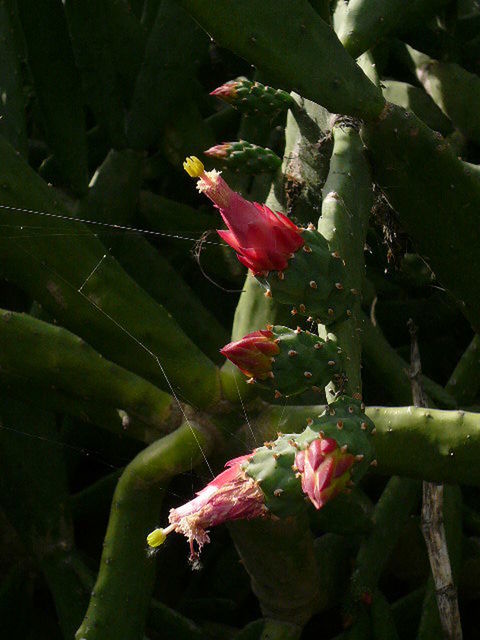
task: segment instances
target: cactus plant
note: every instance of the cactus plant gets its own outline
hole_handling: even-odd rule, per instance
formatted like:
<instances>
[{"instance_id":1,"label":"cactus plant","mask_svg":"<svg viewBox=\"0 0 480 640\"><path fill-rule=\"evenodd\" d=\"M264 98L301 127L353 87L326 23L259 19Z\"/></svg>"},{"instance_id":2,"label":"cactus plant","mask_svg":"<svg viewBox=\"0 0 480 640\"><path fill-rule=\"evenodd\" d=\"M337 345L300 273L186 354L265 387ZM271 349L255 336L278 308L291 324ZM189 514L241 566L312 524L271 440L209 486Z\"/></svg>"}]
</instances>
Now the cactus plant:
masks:
<instances>
[{"instance_id":1,"label":"cactus plant","mask_svg":"<svg viewBox=\"0 0 480 640\"><path fill-rule=\"evenodd\" d=\"M477 543L480 515L479 235L477 210L480 202L478 2L339 0L220 0L44 1L0 1L0 450L3 468L0 488L0 606L3 628L12 637L94 640L176 638L282 640L356 638L440 637L446 619L434 560L448 567L450 604L459 595L465 638L477 632L467 609L479 590ZM444 546L425 550L420 529L421 481L443 485ZM407 367L408 317L418 325L423 376ZM423 389L423 406L412 406L412 375L416 399Z\"/></svg>"}]
</instances>

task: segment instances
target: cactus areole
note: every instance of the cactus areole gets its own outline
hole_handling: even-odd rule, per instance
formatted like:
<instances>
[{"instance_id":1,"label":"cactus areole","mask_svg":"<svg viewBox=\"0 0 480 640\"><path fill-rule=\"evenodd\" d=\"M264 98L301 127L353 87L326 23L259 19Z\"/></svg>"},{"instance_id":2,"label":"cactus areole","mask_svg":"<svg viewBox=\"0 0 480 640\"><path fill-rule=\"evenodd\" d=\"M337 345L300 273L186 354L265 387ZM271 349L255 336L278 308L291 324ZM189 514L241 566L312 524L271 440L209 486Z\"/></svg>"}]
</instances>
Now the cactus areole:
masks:
<instances>
[{"instance_id":1,"label":"cactus areole","mask_svg":"<svg viewBox=\"0 0 480 640\"><path fill-rule=\"evenodd\" d=\"M331 251L325 238L310 225L307 229L300 228L281 213L272 211L267 206L245 200L241 195L231 190L219 172L215 170L207 172L199 159L193 156L186 159L183 166L191 177L198 178L197 189L214 202L229 230L217 230L220 237L235 250L239 261L251 271L266 291L265 296L273 297L281 303L293 305L293 312L312 317L315 321L327 324L349 317L353 293L344 287L345 269L341 256Z\"/></svg>"}]
</instances>

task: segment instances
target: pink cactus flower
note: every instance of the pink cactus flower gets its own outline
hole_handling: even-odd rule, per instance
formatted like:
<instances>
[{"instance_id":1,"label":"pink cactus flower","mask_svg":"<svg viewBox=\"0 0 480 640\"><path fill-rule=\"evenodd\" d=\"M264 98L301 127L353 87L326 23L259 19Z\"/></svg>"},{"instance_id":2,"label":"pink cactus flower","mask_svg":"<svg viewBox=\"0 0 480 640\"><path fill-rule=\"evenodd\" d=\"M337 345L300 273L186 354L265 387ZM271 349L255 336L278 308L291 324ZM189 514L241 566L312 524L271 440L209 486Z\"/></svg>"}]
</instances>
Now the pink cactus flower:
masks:
<instances>
[{"instance_id":1,"label":"pink cactus flower","mask_svg":"<svg viewBox=\"0 0 480 640\"><path fill-rule=\"evenodd\" d=\"M264 501L264 496L258 484L243 471L242 466L254 453L251 453L229 461L224 465L228 468L197 493L195 498L178 508L170 510L169 519L170 525L164 529L157 529L148 535L147 542L152 547L156 547L162 544L169 533L175 531L186 536L190 545L190 561L196 560L204 544L209 543L208 528L224 522L239 519L249 519L264 516L267 511Z\"/></svg>"},{"instance_id":2,"label":"pink cactus flower","mask_svg":"<svg viewBox=\"0 0 480 640\"><path fill-rule=\"evenodd\" d=\"M210 95L218 98L228 103L234 101L237 96L237 89L240 84L238 80L233 80L225 83L214 90L210 94Z\"/></svg>"},{"instance_id":3,"label":"pink cactus flower","mask_svg":"<svg viewBox=\"0 0 480 640\"><path fill-rule=\"evenodd\" d=\"M224 356L230 360L246 375L251 378L262 380L272 377L272 358L279 353L280 349L274 338L273 333L268 330L260 330L248 334L239 340L225 345L220 351Z\"/></svg>"},{"instance_id":4,"label":"pink cactus flower","mask_svg":"<svg viewBox=\"0 0 480 640\"><path fill-rule=\"evenodd\" d=\"M183 165L189 176L199 178L196 188L214 202L229 230L217 230L219 236L236 251L239 261L256 275L264 275L273 270L282 271L287 268L289 258L304 245L300 229L281 213L274 212L264 205L248 201L231 189L216 170L206 172L200 160L193 156L186 159Z\"/></svg>"},{"instance_id":5,"label":"pink cactus flower","mask_svg":"<svg viewBox=\"0 0 480 640\"><path fill-rule=\"evenodd\" d=\"M302 489L316 508L320 509L330 500L339 494L346 486L350 478L350 470L355 460L354 456L342 450L334 439L319 437L311 442L308 448L297 453L295 460L295 465L301 475Z\"/></svg>"}]
</instances>

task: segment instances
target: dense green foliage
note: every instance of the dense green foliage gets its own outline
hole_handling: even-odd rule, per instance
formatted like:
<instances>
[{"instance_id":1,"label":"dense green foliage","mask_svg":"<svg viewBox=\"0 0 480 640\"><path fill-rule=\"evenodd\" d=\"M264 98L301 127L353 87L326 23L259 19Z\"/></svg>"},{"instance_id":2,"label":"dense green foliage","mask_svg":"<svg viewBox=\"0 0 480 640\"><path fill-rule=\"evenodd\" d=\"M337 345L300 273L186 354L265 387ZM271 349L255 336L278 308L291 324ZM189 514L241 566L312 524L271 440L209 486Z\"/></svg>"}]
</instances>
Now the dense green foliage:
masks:
<instances>
[{"instance_id":1,"label":"dense green foliage","mask_svg":"<svg viewBox=\"0 0 480 640\"><path fill-rule=\"evenodd\" d=\"M480 307L480 8L477 0L177 0L0 0L0 611L3 636L29 640L292 640L441 638L441 631L426 548L420 530L421 479L445 484L444 520L465 639L477 637L480 590ZM221 219L181 168L186 155L197 155L244 197L285 213L304 230L305 243L281 278L274 271L255 280L214 232ZM267 505L279 517L240 521L212 530L196 571L191 571L185 539L172 535L155 555L147 550L146 534L167 522L170 509L188 501L228 460L257 448L247 473L263 482ZM298 446L310 444L322 430L356 455L353 485L318 511L306 502L292 470ZM218 353L226 343L272 324L284 347L266 384L252 384ZM428 408L412 408L408 318L417 324ZM240 76L238 96L222 102L208 93ZM337 391L357 400L337 399L337 414L324 406ZM305 355L315 342L326 347L322 354ZM321 337L293 334L298 325ZM203 153L229 140L219 153Z\"/></svg>"}]
</instances>

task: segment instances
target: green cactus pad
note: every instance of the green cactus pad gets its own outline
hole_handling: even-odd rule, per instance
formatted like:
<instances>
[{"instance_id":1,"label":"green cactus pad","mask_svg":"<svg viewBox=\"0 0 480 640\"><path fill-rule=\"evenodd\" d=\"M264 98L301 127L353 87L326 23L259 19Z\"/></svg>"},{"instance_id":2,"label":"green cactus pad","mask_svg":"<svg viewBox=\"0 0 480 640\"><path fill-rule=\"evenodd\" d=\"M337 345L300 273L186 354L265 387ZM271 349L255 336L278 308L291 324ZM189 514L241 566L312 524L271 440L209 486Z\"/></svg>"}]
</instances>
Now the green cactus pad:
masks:
<instances>
[{"instance_id":1,"label":"green cactus pad","mask_svg":"<svg viewBox=\"0 0 480 640\"><path fill-rule=\"evenodd\" d=\"M364 413L360 402L344 395L326 407L325 411L316 418L312 417L306 429L301 434L280 434L276 440L257 449L252 457L243 468L247 474L258 482L265 496L265 504L272 514L279 517L286 517L299 512L305 504L304 495L301 486L301 481L293 467L297 451L307 448L310 443L321 435L335 440L340 447L347 445L349 454L364 457L356 461L351 473L352 480L356 482L365 474L374 457L371 437L374 427L373 423Z\"/></svg>"},{"instance_id":2,"label":"green cactus pad","mask_svg":"<svg viewBox=\"0 0 480 640\"><path fill-rule=\"evenodd\" d=\"M240 172L255 175L261 173L273 173L281 166L282 160L271 149L259 146L244 140L239 140L218 145L205 153L208 155L217 158L229 169ZM214 149L218 149L218 154L213 153Z\"/></svg>"},{"instance_id":3,"label":"green cactus pad","mask_svg":"<svg viewBox=\"0 0 480 640\"><path fill-rule=\"evenodd\" d=\"M274 299L281 303L293 305L293 313L311 317L317 322L327 325L346 318L350 315L350 308L354 299L352 292L344 286L346 277L344 265L341 256L331 251L327 242L321 234L314 229L304 229L302 236L305 241L305 245L295 253L289 262L288 268L281 272L271 272L265 277L258 277L259 282L270 292Z\"/></svg>"},{"instance_id":4,"label":"green cactus pad","mask_svg":"<svg viewBox=\"0 0 480 640\"><path fill-rule=\"evenodd\" d=\"M342 359L337 346L333 341L325 341L317 335L299 329L295 330L281 326L274 326L271 330L280 349L280 353L274 357L272 364L273 379L267 379L266 384L286 396L295 395L313 387L323 388L333 379L340 380L342 372Z\"/></svg>"},{"instance_id":5,"label":"green cactus pad","mask_svg":"<svg viewBox=\"0 0 480 640\"><path fill-rule=\"evenodd\" d=\"M258 114L271 115L286 110L293 105L293 100L289 93L285 91L261 84L260 82L252 81L245 78L240 78L232 83L235 87L227 101L233 106L243 113L251 115Z\"/></svg>"}]
</instances>

